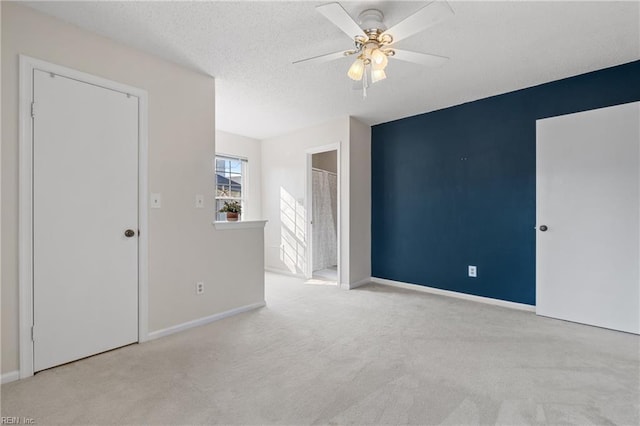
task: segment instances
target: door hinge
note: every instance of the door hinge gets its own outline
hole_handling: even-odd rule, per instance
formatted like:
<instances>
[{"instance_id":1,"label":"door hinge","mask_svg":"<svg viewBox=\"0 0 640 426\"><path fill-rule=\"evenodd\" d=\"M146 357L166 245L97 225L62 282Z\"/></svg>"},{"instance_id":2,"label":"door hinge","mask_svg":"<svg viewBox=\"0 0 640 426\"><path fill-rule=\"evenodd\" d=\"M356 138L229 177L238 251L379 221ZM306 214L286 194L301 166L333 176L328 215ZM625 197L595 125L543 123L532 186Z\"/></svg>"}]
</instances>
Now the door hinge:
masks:
<instances>
[{"instance_id":1,"label":"door hinge","mask_svg":"<svg viewBox=\"0 0 640 426\"><path fill-rule=\"evenodd\" d=\"M34 341L35 341L35 330L34 332L35 326L32 326L31 329L31 340Z\"/></svg>"},{"instance_id":2,"label":"door hinge","mask_svg":"<svg viewBox=\"0 0 640 426\"><path fill-rule=\"evenodd\" d=\"M35 102L32 102L31 105L31 117L34 118L35 116Z\"/></svg>"}]
</instances>

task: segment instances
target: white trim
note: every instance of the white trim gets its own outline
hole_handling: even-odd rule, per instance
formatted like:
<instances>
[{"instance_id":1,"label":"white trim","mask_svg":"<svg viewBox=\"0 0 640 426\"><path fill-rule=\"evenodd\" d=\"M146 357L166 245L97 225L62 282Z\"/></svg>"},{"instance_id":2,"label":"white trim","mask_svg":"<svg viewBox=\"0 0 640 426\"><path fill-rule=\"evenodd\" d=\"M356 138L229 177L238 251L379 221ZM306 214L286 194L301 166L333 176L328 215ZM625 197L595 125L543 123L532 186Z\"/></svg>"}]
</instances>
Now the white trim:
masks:
<instances>
[{"instance_id":1,"label":"white trim","mask_svg":"<svg viewBox=\"0 0 640 426\"><path fill-rule=\"evenodd\" d=\"M143 90L136 89L139 100L139 139L138 174L139 178L138 201L139 227L138 256L138 272L139 294L138 300L139 304L138 327L138 342L141 343L148 340L148 320L149 316L148 299L148 272L149 268L148 253L149 246L148 207L149 194L148 193L148 116L148 93Z\"/></svg>"},{"instance_id":2,"label":"white trim","mask_svg":"<svg viewBox=\"0 0 640 426\"><path fill-rule=\"evenodd\" d=\"M339 144L337 143L334 143L330 144L313 147L306 150L305 153L310 154L317 154L321 153L335 150L339 150Z\"/></svg>"},{"instance_id":3,"label":"white trim","mask_svg":"<svg viewBox=\"0 0 640 426\"><path fill-rule=\"evenodd\" d=\"M33 267L32 226L32 120L30 108L33 97L33 73L35 69L53 73L87 83L139 97L138 118L139 122L138 209L138 225L140 232L138 244L139 249L138 272L139 301L138 312L138 342L148 341L148 222L147 218L148 164L148 93L143 90L23 55L19 55L19 252L19 377L22 379L33 375L33 343L31 339L31 328L33 324L33 280L32 271Z\"/></svg>"},{"instance_id":4,"label":"white trim","mask_svg":"<svg viewBox=\"0 0 640 426\"><path fill-rule=\"evenodd\" d=\"M215 156L216 157L225 157L226 159L230 159L234 160L235 159L247 162L249 161L248 157L241 156L237 155L228 154L216 151ZM215 158L214 160L214 172L215 170Z\"/></svg>"},{"instance_id":5,"label":"white trim","mask_svg":"<svg viewBox=\"0 0 640 426\"><path fill-rule=\"evenodd\" d=\"M338 227L338 283L349 283L351 274L350 267L350 186L350 120L349 118L347 129L347 141L340 141L338 152L338 200L339 198L338 211L339 224Z\"/></svg>"},{"instance_id":6,"label":"white trim","mask_svg":"<svg viewBox=\"0 0 640 426\"><path fill-rule=\"evenodd\" d=\"M20 378L25 378L33 375L33 345L31 340L30 331L33 316L32 307L33 296L32 291L32 159L32 131L30 111L30 105L33 98L32 86L34 65L30 64L26 57L20 56L19 61L20 76L19 81L19 191L18 196L19 208L18 227L19 245L18 249L19 269L19 357Z\"/></svg>"},{"instance_id":7,"label":"white trim","mask_svg":"<svg viewBox=\"0 0 640 426\"><path fill-rule=\"evenodd\" d=\"M298 274L287 270L270 267L266 267L263 269L267 272L275 273L276 274L294 277L304 279L309 279L303 274Z\"/></svg>"},{"instance_id":8,"label":"white trim","mask_svg":"<svg viewBox=\"0 0 640 426\"><path fill-rule=\"evenodd\" d=\"M513 302L473 295L452 291L439 289L421 285L407 283L374 277L373 276L369 282L390 286L423 292L433 294L462 299L477 302L530 312L535 312L535 306Z\"/></svg>"},{"instance_id":9,"label":"white trim","mask_svg":"<svg viewBox=\"0 0 640 426\"><path fill-rule=\"evenodd\" d=\"M217 230L241 229L256 228L264 228L268 220L254 220L244 221L240 220L235 222L231 221L214 221L213 224Z\"/></svg>"},{"instance_id":10,"label":"white trim","mask_svg":"<svg viewBox=\"0 0 640 426\"><path fill-rule=\"evenodd\" d=\"M343 268L341 256L342 248L341 239L343 222L342 219L342 201L341 197L343 190L342 186L345 181L342 176L341 167L341 143L335 143L311 148L306 150L305 193L305 209L307 213L307 220L306 227L308 247L304 278L309 279L313 278L313 261L312 212L312 158L313 154L317 154L325 152L336 151L337 183L337 230L336 234L337 254L337 282L342 283L342 274Z\"/></svg>"},{"instance_id":11,"label":"white trim","mask_svg":"<svg viewBox=\"0 0 640 426\"><path fill-rule=\"evenodd\" d=\"M1 375L0 383L3 384L8 383L19 380L20 378L20 373L17 369L16 371L12 371Z\"/></svg>"},{"instance_id":12,"label":"white trim","mask_svg":"<svg viewBox=\"0 0 640 426\"><path fill-rule=\"evenodd\" d=\"M245 312L261 308L267 305L265 301L247 305L236 308L216 314L187 322L149 333L149 340L152 340L163 337L189 329L203 325Z\"/></svg>"},{"instance_id":13,"label":"white trim","mask_svg":"<svg viewBox=\"0 0 640 426\"><path fill-rule=\"evenodd\" d=\"M312 160L313 152L307 151L305 157L305 192L304 199L306 215L306 221L305 226L307 237L307 252L306 263L304 266L304 277L307 279L311 279L313 274L313 223L312 225L313 217L313 187Z\"/></svg>"},{"instance_id":14,"label":"white trim","mask_svg":"<svg viewBox=\"0 0 640 426\"><path fill-rule=\"evenodd\" d=\"M341 283L340 286L341 289L350 290L357 288L370 283L372 282L372 278L366 278L364 279L354 283Z\"/></svg>"}]
</instances>

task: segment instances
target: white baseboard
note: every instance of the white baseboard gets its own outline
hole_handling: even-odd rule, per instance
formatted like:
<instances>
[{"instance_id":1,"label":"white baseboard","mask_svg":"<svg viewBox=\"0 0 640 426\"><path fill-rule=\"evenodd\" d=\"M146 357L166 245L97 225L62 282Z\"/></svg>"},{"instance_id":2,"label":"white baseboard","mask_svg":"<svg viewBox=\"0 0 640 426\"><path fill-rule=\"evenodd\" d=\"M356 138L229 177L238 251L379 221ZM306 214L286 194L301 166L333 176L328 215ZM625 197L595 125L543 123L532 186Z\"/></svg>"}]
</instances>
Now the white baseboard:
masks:
<instances>
[{"instance_id":1,"label":"white baseboard","mask_svg":"<svg viewBox=\"0 0 640 426\"><path fill-rule=\"evenodd\" d=\"M351 290L362 286L366 284L372 283L372 279L369 277L354 283L341 283L340 286L341 289Z\"/></svg>"},{"instance_id":2,"label":"white baseboard","mask_svg":"<svg viewBox=\"0 0 640 426\"><path fill-rule=\"evenodd\" d=\"M303 279L307 279L306 278L304 274L299 274L293 273L287 270L280 269L276 268L266 267L263 269L268 272L275 273L280 275L284 275Z\"/></svg>"},{"instance_id":3,"label":"white baseboard","mask_svg":"<svg viewBox=\"0 0 640 426\"><path fill-rule=\"evenodd\" d=\"M19 375L19 371L10 371L12 372L5 373L1 375L0 383L3 384L19 380L20 376Z\"/></svg>"},{"instance_id":4,"label":"white baseboard","mask_svg":"<svg viewBox=\"0 0 640 426\"><path fill-rule=\"evenodd\" d=\"M235 315L266 306L266 302L261 302L243 306L209 316L187 322L149 333L148 340L152 340L163 337L189 329L195 327L203 325L229 317Z\"/></svg>"},{"instance_id":5,"label":"white baseboard","mask_svg":"<svg viewBox=\"0 0 640 426\"><path fill-rule=\"evenodd\" d=\"M418 291L433 294L446 296L493 305L531 312L535 312L535 306L485 297L473 295L452 291L439 289L416 284L413 284L374 277L372 277L371 282L395 287Z\"/></svg>"}]
</instances>

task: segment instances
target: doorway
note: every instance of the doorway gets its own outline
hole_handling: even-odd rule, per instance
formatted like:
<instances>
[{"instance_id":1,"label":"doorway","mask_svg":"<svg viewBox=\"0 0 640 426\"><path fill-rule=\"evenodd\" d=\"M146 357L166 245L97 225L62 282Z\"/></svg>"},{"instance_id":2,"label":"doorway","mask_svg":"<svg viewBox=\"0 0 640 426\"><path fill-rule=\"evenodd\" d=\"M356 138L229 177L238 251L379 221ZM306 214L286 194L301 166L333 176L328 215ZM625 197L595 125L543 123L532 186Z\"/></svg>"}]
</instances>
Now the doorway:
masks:
<instances>
[{"instance_id":1,"label":"doorway","mask_svg":"<svg viewBox=\"0 0 640 426\"><path fill-rule=\"evenodd\" d=\"M339 171L338 152L337 148L310 153L308 159L309 193L306 197L309 201L310 231L310 247L308 263L309 263L307 276L314 282L338 285L339 247Z\"/></svg>"},{"instance_id":2,"label":"doorway","mask_svg":"<svg viewBox=\"0 0 640 426\"><path fill-rule=\"evenodd\" d=\"M146 340L147 327L146 264L147 260L146 193L146 92L76 71L27 57L20 56L20 120L25 131L20 136L20 275L20 378L27 377L39 371L129 344Z\"/></svg>"}]
</instances>

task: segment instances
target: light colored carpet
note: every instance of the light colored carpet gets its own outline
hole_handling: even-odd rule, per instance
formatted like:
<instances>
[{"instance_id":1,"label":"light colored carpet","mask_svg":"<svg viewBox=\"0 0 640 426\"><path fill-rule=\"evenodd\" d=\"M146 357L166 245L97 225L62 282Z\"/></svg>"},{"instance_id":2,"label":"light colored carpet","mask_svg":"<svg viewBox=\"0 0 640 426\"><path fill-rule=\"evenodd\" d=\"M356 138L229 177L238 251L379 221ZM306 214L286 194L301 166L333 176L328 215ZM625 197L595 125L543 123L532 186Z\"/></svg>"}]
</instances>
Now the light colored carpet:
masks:
<instances>
[{"instance_id":1,"label":"light colored carpet","mask_svg":"<svg viewBox=\"0 0 640 426\"><path fill-rule=\"evenodd\" d=\"M345 291L332 286L308 285L295 278L267 274L267 307L141 345L135 345L69 364L2 387L2 416L33 416L38 424L311 424L639 424L639 336L538 317L530 313L376 285Z\"/></svg>"}]
</instances>

